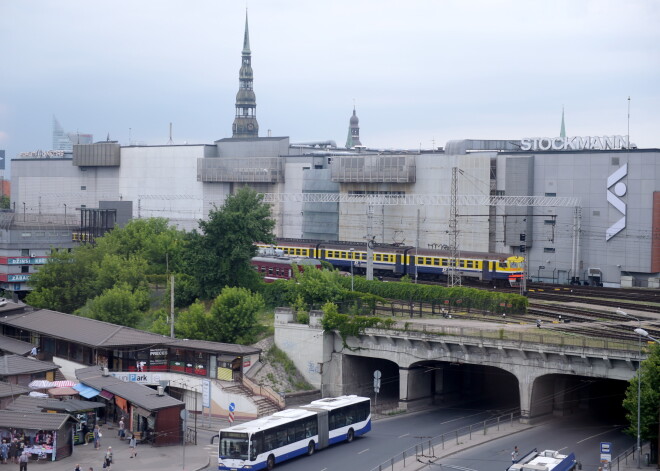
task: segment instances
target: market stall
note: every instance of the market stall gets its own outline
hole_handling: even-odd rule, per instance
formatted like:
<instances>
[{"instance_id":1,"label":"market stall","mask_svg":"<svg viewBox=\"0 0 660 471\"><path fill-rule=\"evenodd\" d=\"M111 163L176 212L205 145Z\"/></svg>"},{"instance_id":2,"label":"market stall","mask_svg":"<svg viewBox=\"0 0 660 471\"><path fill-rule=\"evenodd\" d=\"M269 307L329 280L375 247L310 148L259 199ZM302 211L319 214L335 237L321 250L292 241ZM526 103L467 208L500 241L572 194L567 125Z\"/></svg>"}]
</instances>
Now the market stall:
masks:
<instances>
[{"instance_id":1,"label":"market stall","mask_svg":"<svg viewBox=\"0 0 660 471\"><path fill-rule=\"evenodd\" d=\"M25 450L32 454L34 459L40 458L49 461L55 461L71 455L73 447L73 431L76 420L70 414L37 412L14 411L2 410L0 414L0 436L8 443L15 440L24 444Z\"/></svg>"}]
</instances>

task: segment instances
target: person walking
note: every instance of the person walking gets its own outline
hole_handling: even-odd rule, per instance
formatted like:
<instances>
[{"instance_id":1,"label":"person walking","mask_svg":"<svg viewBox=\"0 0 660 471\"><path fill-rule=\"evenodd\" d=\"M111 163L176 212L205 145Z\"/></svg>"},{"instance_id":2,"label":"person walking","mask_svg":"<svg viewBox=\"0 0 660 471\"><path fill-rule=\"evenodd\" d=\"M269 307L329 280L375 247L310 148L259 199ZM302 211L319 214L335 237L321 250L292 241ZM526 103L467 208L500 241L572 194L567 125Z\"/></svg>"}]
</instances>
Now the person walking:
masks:
<instances>
[{"instance_id":1,"label":"person walking","mask_svg":"<svg viewBox=\"0 0 660 471\"><path fill-rule=\"evenodd\" d=\"M123 440L125 436L125 425L123 417L121 417L119 423L119 429L118 433L120 441L124 441Z\"/></svg>"},{"instance_id":2,"label":"person walking","mask_svg":"<svg viewBox=\"0 0 660 471\"><path fill-rule=\"evenodd\" d=\"M511 454L512 460L512 464L514 464L517 462L519 454L519 451L517 446L514 446L514 449Z\"/></svg>"},{"instance_id":3,"label":"person walking","mask_svg":"<svg viewBox=\"0 0 660 471\"><path fill-rule=\"evenodd\" d=\"M104 460L104 465L103 467L108 471L110 471L113 460L112 446L111 448L111 446L107 449Z\"/></svg>"},{"instance_id":4,"label":"person walking","mask_svg":"<svg viewBox=\"0 0 660 471\"><path fill-rule=\"evenodd\" d=\"M7 460L9 452L9 447L5 440L2 440L2 442L0 445L0 458L2 459L2 463L5 464L7 463Z\"/></svg>"},{"instance_id":5,"label":"person walking","mask_svg":"<svg viewBox=\"0 0 660 471\"><path fill-rule=\"evenodd\" d=\"M19 458L19 471L27 471L27 466L29 458L28 457L28 453L24 450Z\"/></svg>"},{"instance_id":6,"label":"person walking","mask_svg":"<svg viewBox=\"0 0 660 471\"><path fill-rule=\"evenodd\" d=\"M89 428L87 424L87 422L83 422L81 430L82 436L83 434L82 440L84 444L84 445L88 445L88 440Z\"/></svg>"},{"instance_id":7,"label":"person walking","mask_svg":"<svg viewBox=\"0 0 660 471\"><path fill-rule=\"evenodd\" d=\"M81 469L80 464L77 464L74 470L75 471L82 471L82 467Z\"/></svg>"},{"instance_id":8,"label":"person walking","mask_svg":"<svg viewBox=\"0 0 660 471\"><path fill-rule=\"evenodd\" d=\"M100 427L97 423L94 428L93 434L94 436L94 445L95 449L99 450L101 446L101 442L102 434L100 428Z\"/></svg>"},{"instance_id":9,"label":"person walking","mask_svg":"<svg viewBox=\"0 0 660 471\"><path fill-rule=\"evenodd\" d=\"M137 454L136 448L137 442L137 441L134 434L132 434L129 443L130 458L134 458Z\"/></svg>"}]
</instances>

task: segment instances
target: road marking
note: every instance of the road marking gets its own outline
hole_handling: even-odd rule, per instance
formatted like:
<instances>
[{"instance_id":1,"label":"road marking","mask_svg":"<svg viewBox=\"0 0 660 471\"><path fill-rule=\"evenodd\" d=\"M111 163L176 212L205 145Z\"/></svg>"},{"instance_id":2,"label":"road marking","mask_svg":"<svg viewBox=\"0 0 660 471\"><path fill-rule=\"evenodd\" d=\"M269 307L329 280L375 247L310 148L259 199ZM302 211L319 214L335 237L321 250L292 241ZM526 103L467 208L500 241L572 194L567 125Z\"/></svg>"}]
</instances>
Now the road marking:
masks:
<instances>
[{"instance_id":1,"label":"road marking","mask_svg":"<svg viewBox=\"0 0 660 471\"><path fill-rule=\"evenodd\" d=\"M324 468L320 471L327 471L328 468Z\"/></svg>"},{"instance_id":2,"label":"road marking","mask_svg":"<svg viewBox=\"0 0 660 471\"><path fill-rule=\"evenodd\" d=\"M362 451L357 453L357 454L361 454L365 452L369 451L369 449L366 449Z\"/></svg>"},{"instance_id":3,"label":"road marking","mask_svg":"<svg viewBox=\"0 0 660 471\"><path fill-rule=\"evenodd\" d=\"M407 434L401 435L397 438L402 438L410 435L408 434L410 433L405 433Z\"/></svg>"},{"instance_id":4,"label":"road marking","mask_svg":"<svg viewBox=\"0 0 660 471\"><path fill-rule=\"evenodd\" d=\"M459 470L464 471L479 471L474 469L460 466L454 465L442 464L441 466Z\"/></svg>"},{"instance_id":5,"label":"road marking","mask_svg":"<svg viewBox=\"0 0 660 471\"><path fill-rule=\"evenodd\" d=\"M601 433L593 435L575 443L579 444L583 442L596 437L604 434L608 433L621 427L617 426L610 430L605 431Z\"/></svg>"},{"instance_id":6,"label":"road marking","mask_svg":"<svg viewBox=\"0 0 660 471\"><path fill-rule=\"evenodd\" d=\"M567 448L567 446L560 448L556 451L561 451Z\"/></svg>"}]
</instances>

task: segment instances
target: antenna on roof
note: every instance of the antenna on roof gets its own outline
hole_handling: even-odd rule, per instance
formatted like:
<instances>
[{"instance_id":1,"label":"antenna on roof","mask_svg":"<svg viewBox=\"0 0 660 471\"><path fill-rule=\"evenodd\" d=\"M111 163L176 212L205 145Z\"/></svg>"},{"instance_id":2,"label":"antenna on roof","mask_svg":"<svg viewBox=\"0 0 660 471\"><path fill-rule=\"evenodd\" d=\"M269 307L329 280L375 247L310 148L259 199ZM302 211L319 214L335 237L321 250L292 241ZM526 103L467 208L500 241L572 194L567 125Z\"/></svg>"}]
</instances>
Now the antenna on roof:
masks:
<instances>
[{"instance_id":1,"label":"antenna on roof","mask_svg":"<svg viewBox=\"0 0 660 471\"><path fill-rule=\"evenodd\" d=\"M170 145L174 144L173 143L172 134L172 124L170 121L169 126L169 139L167 144Z\"/></svg>"}]
</instances>

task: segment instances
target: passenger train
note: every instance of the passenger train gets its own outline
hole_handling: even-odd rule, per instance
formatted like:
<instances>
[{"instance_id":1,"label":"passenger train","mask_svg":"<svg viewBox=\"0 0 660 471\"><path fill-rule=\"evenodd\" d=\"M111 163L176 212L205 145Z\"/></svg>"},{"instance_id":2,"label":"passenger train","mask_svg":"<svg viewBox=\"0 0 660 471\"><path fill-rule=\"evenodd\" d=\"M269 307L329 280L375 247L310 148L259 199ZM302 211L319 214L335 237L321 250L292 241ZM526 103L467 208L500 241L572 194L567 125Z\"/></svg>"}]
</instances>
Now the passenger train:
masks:
<instances>
[{"instance_id":1,"label":"passenger train","mask_svg":"<svg viewBox=\"0 0 660 471\"><path fill-rule=\"evenodd\" d=\"M293 266L297 266L298 271L302 271L307 267L311 266L320 270L321 266L320 261L312 258L285 256L282 250L269 247L260 247L258 255L251 259L251 265L263 278L266 283L269 283L279 279L289 280L293 278Z\"/></svg>"},{"instance_id":2,"label":"passenger train","mask_svg":"<svg viewBox=\"0 0 660 471\"><path fill-rule=\"evenodd\" d=\"M445 279L452 262L449 251L383 244L375 244L373 251L373 262L374 274L378 276L416 276L423 279ZM260 249L272 249L290 257L305 257L328 262L339 269L350 270L352 264L355 273L365 273L367 264L367 244L363 242L329 242L325 241L279 238L274 245L264 244L257 244ZM503 284L516 284L522 279L524 257L507 254L460 251L457 270L461 277Z\"/></svg>"}]
</instances>

